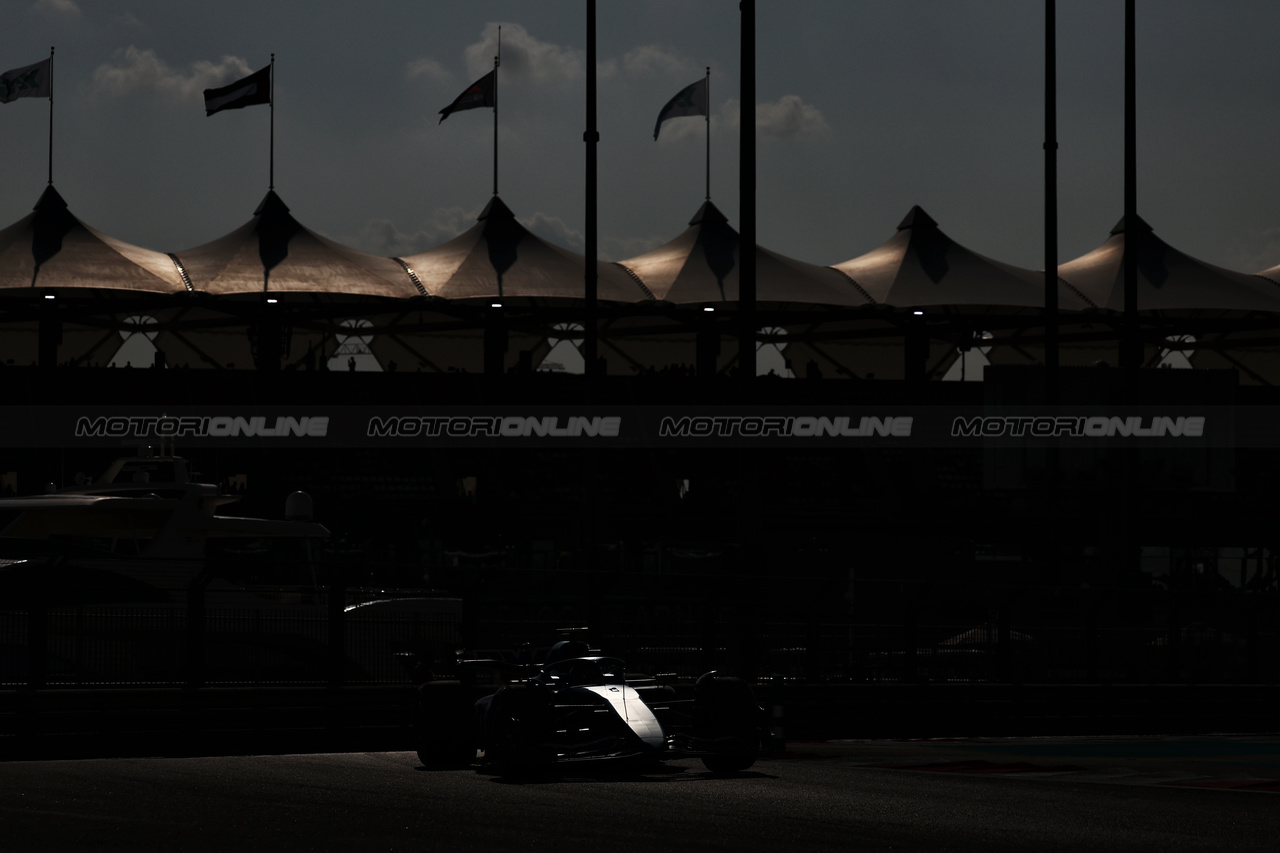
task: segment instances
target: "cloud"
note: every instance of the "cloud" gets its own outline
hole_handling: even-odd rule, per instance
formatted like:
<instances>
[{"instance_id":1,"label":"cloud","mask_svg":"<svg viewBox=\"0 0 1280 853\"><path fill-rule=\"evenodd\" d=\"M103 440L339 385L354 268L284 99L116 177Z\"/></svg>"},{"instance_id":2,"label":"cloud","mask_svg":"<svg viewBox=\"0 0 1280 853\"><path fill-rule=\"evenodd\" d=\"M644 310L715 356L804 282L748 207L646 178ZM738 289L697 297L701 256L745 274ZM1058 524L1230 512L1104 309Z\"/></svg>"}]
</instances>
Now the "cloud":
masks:
<instances>
[{"instance_id":1,"label":"cloud","mask_svg":"<svg viewBox=\"0 0 1280 853\"><path fill-rule=\"evenodd\" d=\"M1263 228L1251 228L1247 245L1230 246L1226 265L1231 269L1255 272L1275 267L1280 259L1280 225Z\"/></svg>"},{"instance_id":2,"label":"cloud","mask_svg":"<svg viewBox=\"0 0 1280 853\"><path fill-rule=\"evenodd\" d=\"M691 77L697 74L698 69L695 63L660 46L654 45L644 45L631 50L620 59L611 58L598 60L597 73L600 80L611 80L617 78L621 72L632 78L643 78L660 77L675 80L687 76Z\"/></svg>"},{"instance_id":3,"label":"cloud","mask_svg":"<svg viewBox=\"0 0 1280 853\"><path fill-rule=\"evenodd\" d=\"M701 116L682 116L666 120L662 125L657 144L664 145L680 143L693 138L704 141L707 130L707 120ZM713 115L711 119L711 130L713 137L718 135L718 130L724 122L718 117ZM655 120L661 107L660 103L653 108ZM737 126L737 116L733 120L733 128Z\"/></svg>"},{"instance_id":4,"label":"cloud","mask_svg":"<svg viewBox=\"0 0 1280 853\"><path fill-rule=\"evenodd\" d=\"M74 0L37 0L32 9L38 12L49 12L59 14L75 16L79 16L81 12L80 8Z\"/></svg>"},{"instance_id":5,"label":"cloud","mask_svg":"<svg viewBox=\"0 0 1280 853\"><path fill-rule=\"evenodd\" d=\"M452 207L437 209L411 233L400 230L395 223L386 219L370 219L357 234L347 236L341 242L365 252L383 257L404 257L435 248L475 225L479 211ZM529 217L520 217L519 221L533 234L554 244L578 253L585 251L585 234L573 229L558 217L538 212ZM664 242L660 237L622 238L602 236L599 249L601 259L634 257L654 248Z\"/></svg>"},{"instance_id":6,"label":"cloud","mask_svg":"<svg viewBox=\"0 0 1280 853\"><path fill-rule=\"evenodd\" d=\"M125 11L116 15L114 19L114 23L122 28L140 31L147 30L147 25L132 12Z\"/></svg>"},{"instance_id":7,"label":"cloud","mask_svg":"<svg viewBox=\"0 0 1280 853\"><path fill-rule=\"evenodd\" d=\"M580 253L585 250L585 237L582 232L572 230L561 219L538 212L531 217L523 218L519 220L529 231L545 240Z\"/></svg>"},{"instance_id":8,"label":"cloud","mask_svg":"<svg viewBox=\"0 0 1280 853\"><path fill-rule=\"evenodd\" d=\"M775 102L758 104L756 110L756 125L758 133L764 136L783 138L811 135L829 130L829 126L821 112L814 105L807 104L797 95L784 95ZM741 114L740 102L734 98L726 101L722 112L730 127L735 129L740 126Z\"/></svg>"},{"instance_id":9,"label":"cloud","mask_svg":"<svg viewBox=\"0 0 1280 853\"><path fill-rule=\"evenodd\" d=\"M454 208L437 208L426 221L413 233L402 232L392 221L384 219L373 219L367 222L357 234L345 241L354 248L383 257L402 257L418 253L435 247L458 235L474 224L478 212Z\"/></svg>"},{"instance_id":10,"label":"cloud","mask_svg":"<svg viewBox=\"0 0 1280 853\"><path fill-rule=\"evenodd\" d=\"M619 68L619 64L617 60L609 59L597 59L597 76L598 80L611 80L617 77Z\"/></svg>"},{"instance_id":11,"label":"cloud","mask_svg":"<svg viewBox=\"0 0 1280 853\"><path fill-rule=\"evenodd\" d=\"M410 79L425 78L430 82L449 82L453 77L437 60L426 58L420 58L406 64L406 76Z\"/></svg>"},{"instance_id":12,"label":"cloud","mask_svg":"<svg viewBox=\"0 0 1280 853\"><path fill-rule=\"evenodd\" d=\"M431 239L437 243L447 240L459 235L475 224L480 213L479 209L466 210L460 207L450 207L448 208L436 208L433 212L427 228L423 233L432 234Z\"/></svg>"},{"instance_id":13,"label":"cloud","mask_svg":"<svg viewBox=\"0 0 1280 853\"><path fill-rule=\"evenodd\" d=\"M573 81L583 77L583 52L537 40L520 24L502 24L501 64L514 77L538 82ZM493 67L493 58L498 55L498 23L488 23L482 32L480 41L467 47L464 52L470 77L479 77Z\"/></svg>"},{"instance_id":14,"label":"cloud","mask_svg":"<svg viewBox=\"0 0 1280 853\"><path fill-rule=\"evenodd\" d=\"M384 257L403 257L435 248L475 225L478 210L469 211L459 207L437 209L411 233L401 231L394 222L386 219L370 219L356 235L349 236L343 242L362 251ZM518 220L531 232L543 239L578 252L583 252L586 237L581 232L570 229L560 218L539 212L529 217L522 217Z\"/></svg>"},{"instance_id":15,"label":"cloud","mask_svg":"<svg viewBox=\"0 0 1280 853\"><path fill-rule=\"evenodd\" d=\"M411 232L401 231L395 223L386 219L370 219L358 233L339 239L345 244L362 251L382 257L404 257L436 248L475 225L479 211L452 207L435 209L426 222L421 223ZM538 212L529 217L519 217L519 221L533 234L554 244L578 253L585 252L585 234L573 229L558 217ZM620 259L634 257L661 245L665 238L651 236L642 238L626 238L601 235L599 253L601 259Z\"/></svg>"},{"instance_id":16,"label":"cloud","mask_svg":"<svg viewBox=\"0 0 1280 853\"><path fill-rule=\"evenodd\" d=\"M696 72L696 67L691 61L657 45L644 45L631 50L622 58L622 66L628 73L643 76L660 76L674 75L686 72Z\"/></svg>"},{"instance_id":17,"label":"cloud","mask_svg":"<svg viewBox=\"0 0 1280 853\"><path fill-rule=\"evenodd\" d=\"M431 236L422 231L412 234L401 232L392 221L385 219L372 219L367 222L359 232L347 241L353 247L365 252L383 257L398 257L414 254L431 246Z\"/></svg>"},{"instance_id":18,"label":"cloud","mask_svg":"<svg viewBox=\"0 0 1280 853\"><path fill-rule=\"evenodd\" d=\"M95 91L115 96L124 95L141 90L150 90L178 99L201 97L203 89L216 86L247 75L253 71L242 57L225 56L217 63L202 60L193 63L189 74L173 69L150 49L140 50L132 45L117 53L114 63L100 65L94 72L93 85Z\"/></svg>"},{"instance_id":19,"label":"cloud","mask_svg":"<svg viewBox=\"0 0 1280 853\"><path fill-rule=\"evenodd\" d=\"M646 237L617 237L602 235L600 239L598 254L601 259L610 259L618 261L634 258L657 248L665 243L669 237L652 236Z\"/></svg>"},{"instance_id":20,"label":"cloud","mask_svg":"<svg viewBox=\"0 0 1280 853\"><path fill-rule=\"evenodd\" d=\"M519 24L503 23L488 23L482 31L480 40L467 47L464 52L469 77L477 79L493 67L493 58L499 54L499 26L501 26L501 65L515 77L538 82L572 82L582 79L585 73L585 51L540 41ZM643 45L627 52L621 59L611 58L598 60L597 73L601 79L612 79L621 72L634 77L680 77L697 74L701 69L691 60L659 45ZM420 60L411 64L411 69L422 63L439 68L432 60Z\"/></svg>"}]
</instances>

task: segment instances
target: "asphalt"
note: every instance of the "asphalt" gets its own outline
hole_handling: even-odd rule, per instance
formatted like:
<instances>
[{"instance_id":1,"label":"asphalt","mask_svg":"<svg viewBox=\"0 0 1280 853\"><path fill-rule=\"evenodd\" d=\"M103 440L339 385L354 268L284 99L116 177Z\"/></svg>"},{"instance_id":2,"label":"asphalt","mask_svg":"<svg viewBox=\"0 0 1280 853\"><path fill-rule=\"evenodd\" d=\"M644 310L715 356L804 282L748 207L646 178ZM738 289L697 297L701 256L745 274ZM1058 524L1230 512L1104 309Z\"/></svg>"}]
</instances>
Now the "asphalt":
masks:
<instances>
[{"instance_id":1,"label":"asphalt","mask_svg":"<svg viewBox=\"0 0 1280 853\"><path fill-rule=\"evenodd\" d=\"M1075 699L1091 692L991 686L986 690L857 690L789 691L776 706L767 695L761 703L773 711L775 731L785 730L788 757L822 758L892 769L938 772L1026 775L1079 780L1128 780L1127 784L1193 783L1268 790L1280 787L1280 728L1244 728L1246 722L1269 720L1275 685L1227 689L1161 687L1099 690L1096 699ZM96 690L0 691L0 761L153 756L195 756L338 752L377 752L413 749L410 686L341 689ZM1153 713L1156 706L1184 709L1181 719ZM1209 701L1231 713L1215 713Z\"/></svg>"},{"instance_id":2,"label":"asphalt","mask_svg":"<svg viewBox=\"0 0 1280 853\"><path fill-rule=\"evenodd\" d=\"M1060 784L1051 776L1018 779L881 767L858 763L933 750L941 745L841 742L795 746L738 774L711 774L694 758L642 765L593 762L530 777L506 778L483 768L427 769L408 751L279 755L0 762L0 824L5 853L58 850L135 851L180 847L185 851L322 850L489 851L542 850L629 853L789 853L910 851L1077 853L1174 853L1275 852L1280 813L1268 794L1195 789L1148 781L1143 787L1108 784Z\"/></svg>"},{"instance_id":3,"label":"asphalt","mask_svg":"<svg viewBox=\"0 0 1280 853\"><path fill-rule=\"evenodd\" d=\"M991 737L922 739L852 739L825 741L789 741L785 754L790 758L812 758L901 771L998 775L1064 781L1140 785L1170 785L1280 794L1280 734L1261 733L1182 736Z\"/></svg>"}]
</instances>

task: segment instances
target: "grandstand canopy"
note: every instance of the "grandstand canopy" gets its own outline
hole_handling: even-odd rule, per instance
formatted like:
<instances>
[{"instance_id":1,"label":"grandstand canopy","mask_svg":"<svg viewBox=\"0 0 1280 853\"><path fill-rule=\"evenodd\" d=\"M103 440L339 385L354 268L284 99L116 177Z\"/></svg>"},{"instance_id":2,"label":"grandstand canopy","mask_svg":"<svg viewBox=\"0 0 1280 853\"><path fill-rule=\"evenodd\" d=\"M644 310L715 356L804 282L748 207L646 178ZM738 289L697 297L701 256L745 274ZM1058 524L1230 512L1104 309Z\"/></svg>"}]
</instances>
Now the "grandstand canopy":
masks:
<instances>
[{"instance_id":1,"label":"grandstand canopy","mask_svg":"<svg viewBox=\"0 0 1280 853\"><path fill-rule=\"evenodd\" d=\"M915 205L899 225L897 233L877 249L834 266L878 303L901 308L940 306L996 306L1039 308L1044 307L1044 277L1042 272L1024 269L987 258L962 246L947 236L921 207ZM1087 308L1088 304L1078 296L1059 287L1059 307L1066 310Z\"/></svg>"},{"instance_id":2,"label":"grandstand canopy","mask_svg":"<svg viewBox=\"0 0 1280 853\"><path fill-rule=\"evenodd\" d=\"M1280 312L1280 285L1271 279L1227 270L1193 258L1173 248L1155 235L1151 226L1139 217L1131 230L1123 217L1112 230L1109 239L1096 249L1059 267L1059 277L1075 292L1099 308L1116 311L1124 310L1124 258L1127 251L1136 251L1138 280L1137 308L1141 311L1171 310L1254 311Z\"/></svg>"},{"instance_id":3,"label":"grandstand canopy","mask_svg":"<svg viewBox=\"0 0 1280 853\"><path fill-rule=\"evenodd\" d=\"M30 214L0 231L0 290L85 288L158 293L186 292L186 287L172 258L165 254L132 245L108 236L86 225L71 213L66 202L53 186L49 184Z\"/></svg>"},{"instance_id":4,"label":"grandstand canopy","mask_svg":"<svg viewBox=\"0 0 1280 853\"><path fill-rule=\"evenodd\" d=\"M470 229L439 247L400 259L413 273L427 295L448 299L555 298L583 299L585 291L585 257L553 245L530 233L500 198L494 195ZM637 281L616 265L599 263L597 291L599 300L633 303L649 298Z\"/></svg>"},{"instance_id":5,"label":"grandstand canopy","mask_svg":"<svg viewBox=\"0 0 1280 853\"><path fill-rule=\"evenodd\" d=\"M684 231L668 243L652 251L619 263L637 276L657 299L675 303L732 302L738 299L740 237L712 202L706 201ZM756 247L757 302L815 304L853 307L871 304L870 298L834 269L796 260Z\"/></svg>"},{"instance_id":6,"label":"grandstand canopy","mask_svg":"<svg viewBox=\"0 0 1280 853\"><path fill-rule=\"evenodd\" d=\"M341 245L305 228L291 215L283 200L271 189L263 199L248 222L223 237L177 254L195 290L216 295L281 292L343 294L358 296L405 298L420 295L407 272L394 259L375 256Z\"/></svg>"}]
</instances>

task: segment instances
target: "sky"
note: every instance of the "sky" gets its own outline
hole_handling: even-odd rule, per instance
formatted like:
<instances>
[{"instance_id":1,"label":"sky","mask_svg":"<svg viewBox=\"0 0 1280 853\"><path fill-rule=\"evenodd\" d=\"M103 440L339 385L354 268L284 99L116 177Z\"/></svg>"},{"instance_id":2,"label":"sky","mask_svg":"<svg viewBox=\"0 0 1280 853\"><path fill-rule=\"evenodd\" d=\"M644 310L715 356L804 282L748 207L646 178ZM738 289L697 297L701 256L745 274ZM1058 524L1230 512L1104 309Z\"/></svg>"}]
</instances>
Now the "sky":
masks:
<instances>
[{"instance_id":1,"label":"sky","mask_svg":"<svg viewBox=\"0 0 1280 853\"><path fill-rule=\"evenodd\" d=\"M262 106L204 115L202 89L231 82L275 60L275 189L301 223L331 239L377 255L407 255L432 248L470 227L493 193L493 110L459 111L440 124L438 111L492 67L501 25L498 189L504 202L539 236L576 251L584 250L586 0L227 0L201 4L154 0L0 0L0 71L41 61L54 46L53 183L81 221L111 236L158 251L177 252L217 239L247 221L268 188L272 108ZM1040 270L1044 259L1044 3L1022 0L757 0L757 236L761 246L810 263L835 265L889 240L912 205L921 205L958 243L1000 261ZM1160 237L1193 257L1248 273L1280 264L1280 67L1274 50L1280 7L1274 0L1137 0L1138 207ZM706 121L674 118L654 141L653 125L665 101L710 70L711 199L738 228L740 19L737 0L598 0L600 256L621 261L657 247L682 232L705 199ZM1059 260L1069 261L1101 245L1123 213L1123 0L1068 0L1058 3ZM47 100L21 99L0 106L0 228L26 216L47 184L50 112Z\"/></svg>"}]
</instances>

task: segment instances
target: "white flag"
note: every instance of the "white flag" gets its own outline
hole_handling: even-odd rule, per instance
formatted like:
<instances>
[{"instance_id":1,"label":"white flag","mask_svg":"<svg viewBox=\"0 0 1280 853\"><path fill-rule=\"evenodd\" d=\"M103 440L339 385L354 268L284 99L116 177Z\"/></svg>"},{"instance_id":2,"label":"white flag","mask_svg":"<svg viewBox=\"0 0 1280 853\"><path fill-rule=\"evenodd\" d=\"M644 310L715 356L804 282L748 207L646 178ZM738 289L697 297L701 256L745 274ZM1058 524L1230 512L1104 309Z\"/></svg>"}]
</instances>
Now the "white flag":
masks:
<instances>
[{"instance_id":1,"label":"white flag","mask_svg":"<svg viewBox=\"0 0 1280 853\"><path fill-rule=\"evenodd\" d=\"M51 59L46 59L38 63L10 70L0 76L0 103L6 103L24 97L51 97Z\"/></svg>"},{"instance_id":2,"label":"white flag","mask_svg":"<svg viewBox=\"0 0 1280 853\"><path fill-rule=\"evenodd\" d=\"M667 119L685 116L708 116L708 91L706 77L684 88L671 99L662 109L658 117L654 132L654 140L658 139L660 128Z\"/></svg>"}]
</instances>

